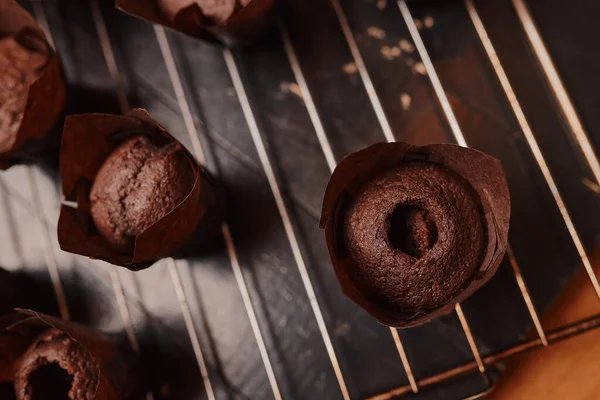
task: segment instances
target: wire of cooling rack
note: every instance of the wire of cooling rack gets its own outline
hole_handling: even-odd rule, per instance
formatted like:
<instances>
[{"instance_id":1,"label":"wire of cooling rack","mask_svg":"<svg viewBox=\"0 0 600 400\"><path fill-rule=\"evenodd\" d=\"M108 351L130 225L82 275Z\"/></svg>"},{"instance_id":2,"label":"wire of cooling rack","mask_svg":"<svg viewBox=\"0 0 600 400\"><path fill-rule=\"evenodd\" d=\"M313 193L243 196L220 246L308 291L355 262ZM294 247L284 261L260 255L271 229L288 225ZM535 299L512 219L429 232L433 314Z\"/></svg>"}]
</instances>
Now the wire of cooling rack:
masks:
<instances>
[{"instance_id":1,"label":"wire of cooling rack","mask_svg":"<svg viewBox=\"0 0 600 400\"><path fill-rule=\"evenodd\" d=\"M593 268L561 195L530 126L507 76L489 37L472 1L473 0L465 0L465 5L492 66L497 75L503 89L507 97L523 133L534 157L552 194L552 195L590 279L598 297L600 300L600 284L593 270Z\"/></svg>"},{"instance_id":2,"label":"wire of cooling rack","mask_svg":"<svg viewBox=\"0 0 600 400\"><path fill-rule=\"evenodd\" d=\"M547 337L549 345L584 333L592 330L600 328L600 314L599 315L570 324L548 332ZM470 362L418 380L419 387L423 388L431 386L475 372L479 369L476 362ZM536 338L521 343L508 349L483 357L483 363L488 366L501 362L515 355L536 349L544 346L540 339ZM411 389L410 385L404 385L365 399L368 400L388 400L411 393Z\"/></svg>"},{"instance_id":3,"label":"wire of cooling rack","mask_svg":"<svg viewBox=\"0 0 600 400\"><path fill-rule=\"evenodd\" d=\"M257 318L249 294L247 285L240 266L237 254L229 228L226 222L222 224L222 232L234 272L244 303L259 350L269 381L275 399L281 399L281 395L279 387ZM196 156L201 163L207 159L199 139L198 134L188 102L186 98L180 76L176 66L174 57L165 31L163 27L156 25L154 27L158 42L165 61L172 85L175 91L179 106L184 118L187 130L193 145Z\"/></svg>"},{"instance_id":4,"label":"wire of cooling rack","mask_svg":"<svg viewBox=\"0 0 600 400\"><path fill-rule=\"evenodd\" d=\"M70 314L66 298L58 269L55 255L52 246L51 237L45 219L41 216L42 208L41 197L38 188L38 184L37 177L35 173L35 166L28 166L27 171L28 181L31 192L32 200L34 204L34 217L39 228L43 243L46 264L54 287L54 290L61 318L68 320L70 319Z\"/></svg>"},{"instance_id":5,"label":"wire of cooling rack","mask_svg":"<svg viewBox=\"0 0 600 400\"><path fill-rule=\"evenodd\" d=\"M41 197L38 188L38 178L34 166L26 166L27 180L31 196L32 206L26 208L31 211L42 241L42 245L44 252L44 256L46 267L52 283L54 295L59 314L63 320L70 320L70 313L59 271L55 255L52 246L52 241L49 229L42 211L41 202ZM0 176L0 186L2 191L10 196L15 196L15 193L3 176Z\"/></svg>"},{"instance_id":6,"label":"wire of cooling rack","mask_svg":"<svg viewBox=\"0 0 600 400\"><path fill-rule=\"evenodd\" d=\"M291 248L314 314L323 340L340 388L342 396L346 400L351 398L340 366L315 292L300 247L292 222L274 171L273 165L268 154L250 102L247 96L245 87L239 73L235 59L230 50L225 49L223 53L231 77L250 130L252 138L268 180Z\"/></svg>"},{"instance_id":7,"label":"wire of cooling rack","mask_svg":"<svg viewBox=\"0 0 600 400\"><path fill-rule=\"evenodd\" d=\"M485 390L467 398L472 399L483 397L493 389L485 373L486 367L516 354L553 343L600 327L600 315L548 332L544 331L532 300L510 246L507 254L520 290L539 336L506 350L485 357L481 356L461 306L456 305L456 311L472 351L474 361L428 377L417 379L414 375L397 330L391 329L409 384L369 398L373 400L391 399L463 375L479 371L487 386ZM344 376L328 332L319 303L313 288L288 211L276 178L273 166L257 123L233 54L226 49L223 55L274 197L292 250L344 399L350 399ZM596 292L600 296L600 287L584 249L540 150L472 1L465 0L465 5L488 57L508 98L529 145L551 191ZM596 157L572 105L523 1L512 0L562 109L597 181L599 177ZM232 266L275 399L281 399L279 387L237 256L228 226L224 224L222 229ZM457 143L467 145L448 99L405 1L399 0L398 4ZM335 159L320 117L284 23L278 21L284 46L328 165L333 170ZM155 27L156 36L197 158L202 162L205 157L194 121L166 34L162 27ZM348 21L338 0L331 1L386 139L394 142L393 133L357 45ZM215 398L211 382L191 314L187 296L182 284L178 267L173 259L166 259L209 400ZM127 98L100 8L95 0L91 0L92 12L108 68L115 85L120 105L125 113L129 108ZM132 347L136 341L118 271L111 278L126 330L133 335ZM66 312L61 309L64 319L69 317L58 270L54 274L52 265L56 268L56 261L51 247L46 246L47 262L59 304L63 301ZM42 3L34 2L37 19L52 40ZM31 170L33 201L40 209L39 194L33 189L35 177ZM50 240L49 233L40 216L39 221L41 232Z\"/></svg>"}]
</instances>

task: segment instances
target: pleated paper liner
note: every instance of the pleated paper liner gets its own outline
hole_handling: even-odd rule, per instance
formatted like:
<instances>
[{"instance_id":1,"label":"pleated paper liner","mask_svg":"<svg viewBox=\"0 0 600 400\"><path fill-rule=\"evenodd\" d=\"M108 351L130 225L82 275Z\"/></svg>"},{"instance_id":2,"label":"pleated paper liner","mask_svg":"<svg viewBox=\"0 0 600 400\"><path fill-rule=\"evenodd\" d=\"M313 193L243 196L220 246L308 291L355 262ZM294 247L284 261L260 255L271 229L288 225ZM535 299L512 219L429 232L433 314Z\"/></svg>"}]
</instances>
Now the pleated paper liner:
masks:
<instances>
[{"instance_id":1,"label":"pleated paper liner","mask_svg":"<svg viewBox=\"0 0 600 400\"><path fill-rule=\"evenodd\" d=\"M336 168L331 178L326 191L320 225L325 231L330 257L344 294L384 324L396 327L408 327L421 324L439 316L452 312L455 305L470 296L494 275L499 266L507 247L508 233L510 218L510 197L505 176L499 161L479 151L450 144L436 144L418 147L403 143L379 143L352 154L345 158ZM365 184L380 174L403 164L416 161L436 164L446 168L466 180L478 195L483 209L487 240L487 246L480 266L466 287L446 305L430 310L401 310L393 309L375 300L373 295L359 290L357 283L352 280L348 272L354 268L353 261L346 252L342 231L345 210L354 197L358 195Z\"/></svg>"},{"instance_id":2,"label":"pleated paper liner","mask_svg":"<svg viewBox=\"0 0 600 400\"><path fill-rule=\"evenodd\" d=\"M61 116L65 101L66 94L58 56L52 49L42 30L31 16L13 0L0 0L0 41L13 40L32 52L39 53L45 57L46 61L39 71L39 76L29 88L26 104L18 131L14 137L0 137L0 168L5 169L19 163L56 158L51 150L58 150L59 137L55 134L51 134L51 130ZM0 132L0 135L6 135L6 132Z\"/></svg>"},{"instance_id":3,"label":"pleated paper liner","mask_svg":"<svg viewBox=\"0 0 600 400\"><path fill-rule=\"evenodd\" d=\"M128 250L118 249L109 243L97 230L91 217L89 197L91 188L97 173L109 155L122 143L135 136L146 135L156 146L163 146L177 141L168 132L154 121L145 110L136 109L124 116L101 114L85 114L68 117L65 124L61 150L60 166L63 194L66 200L77 203L77 209L63 204L58 223L58 237L61 248L66 251L104 261L133 270L145 269L161 258L178 255L181 250L194 244L199 250L216 235L222 217L223 201L215 182L204 168L186 151L190 167L194 170L195 178L194 184L188 195L174 208L134 238L134 246Z\"/></svg>"}]
</instances>

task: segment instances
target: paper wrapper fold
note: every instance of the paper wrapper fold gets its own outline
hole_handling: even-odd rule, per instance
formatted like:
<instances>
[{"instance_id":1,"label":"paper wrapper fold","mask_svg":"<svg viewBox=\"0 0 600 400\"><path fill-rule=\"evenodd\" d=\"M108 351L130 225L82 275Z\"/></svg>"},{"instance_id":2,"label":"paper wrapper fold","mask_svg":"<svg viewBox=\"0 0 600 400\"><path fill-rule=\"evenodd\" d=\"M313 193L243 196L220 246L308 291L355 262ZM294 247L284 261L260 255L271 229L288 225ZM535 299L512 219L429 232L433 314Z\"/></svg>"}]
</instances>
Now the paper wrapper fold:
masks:
<instances>
[{"instance_id":1,"label":"paper wrapper fold","mask_svg":"<svg viewBox=\"0 0 600 400\"><path fill-rule=\"evenodd\" d=\"M145 0L116 0L116 7L129 14L170 28L193 37L229 46L250 44L262 36L272 24L275 4L275 0L252 0L245 6L235 11L222 23L212 24L203 16L198 5L193 0L187 1L171 1L172 5L166 10L161 10L161 5L169 1ZM175 4L181 5L179 11L172 12L171 8L176 7Z\"/></svg>"},{"instance_id":2,"label":"paper wrapper fold","mask_svg":"<svg viewBox=\"0 0 600 400\"><path fill-rule=\"evenodd\" d=\"M20 359L38 336L48 330L55 329L66 334L72 339L81 344L89 356L98 367L99 371L97 389L95 394L92 398L100 400L115 400L138 399L140 390L140 377L136 372L136 362L132 355L120 353L112 342L104 338L82 325L65 321L30 310L19 309L14 313L0 318L0 382L9 382L14 380L18 369Z\"/></svg>"},{"instance_id":3,"label":"paper wrapper fold","mask_svg":"<svg viewBox=\"0 0 600 400\"><path fill-rule=\"evenodd\" d=\"M47 60L38 79L30 87L22 121L16 136L13 141L0 141L0 169L5 169L15 164L44 157L49 145L48 140L58 141L58 138L47 136L61 115L65 103L66 93L61 71L59 58L52 49L43 32L32 17L13 0L0 0L0 39L9 36L15 37L19 42L27 43L27 48L46 56Z\"/></svg>"},{"instance_id":4,"label":"paper wrapper fold","mask_svg":"<svg viewBox=\"0 0 600 400\"><path fill-rule=\"evenodd\" d=\"M75 208L64 205L61 209L58 225L58 237L61 248L66 251L102 260L133 270L145 269L160 258L177 255L177 251L189 243L192 238L200 240L205 239L218 230L221 217L222 202L215 183L206 170L188 153L189 162L195 173L195 182L190 192L181 203L155 223L136 236L133 251L125 254L116 249L95 229L90 212L89 194L96 175L106 159L120 144L132 137L145 135L158 146L164 146L176 140L150 117L145 110L135 109L125 116L119 116L103 114L84 114L67 117L63 133L60 163L63 195L67 201L76 202L79 207Z\"/></svg>"},{"instance_id":5,"label":"paper wrapper fold","mask_svg":"<svg viewBox=\"0 0 600 400\"><path fill-rule=\"evenodd\" d=\"M399 142L376 144L348 156L336 168L326 189L320 225L324 229L331 260L344 294L384 324L396 327L408 327L418 325L437 317L452 312L456 303L463 301L477 290L494 275L500 264L507 247L510 218L510 196L505 176L500 162L496 159L476 150L449 144L436 144L419 147ZM391 311L367 299L350 278L348 273L353 261L347 254L343 240L342 229L345 209L366 183L383 172L411 161L433 163L446 167L466 180L478 194L484 211L488 243L480 268L466 288L446 305L434 310L427 310L419 313Z\"/></svg>"}]
</instances>

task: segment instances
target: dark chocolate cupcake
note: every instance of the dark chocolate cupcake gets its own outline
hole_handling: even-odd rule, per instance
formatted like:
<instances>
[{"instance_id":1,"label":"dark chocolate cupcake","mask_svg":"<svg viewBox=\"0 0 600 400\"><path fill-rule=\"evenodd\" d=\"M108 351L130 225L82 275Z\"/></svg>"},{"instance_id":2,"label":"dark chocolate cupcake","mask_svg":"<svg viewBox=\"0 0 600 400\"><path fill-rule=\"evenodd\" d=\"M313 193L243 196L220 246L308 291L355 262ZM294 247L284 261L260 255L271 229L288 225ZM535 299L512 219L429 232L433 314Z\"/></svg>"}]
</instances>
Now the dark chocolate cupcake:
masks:
<instances>
[{"instance_id":1,"label":"dark chocolate cupcake","mask_svg":"<svg viewBox=\"0 0 600 400\"><path fill-rule=\"evenodd\" d=\"M135 136L122 144L109 155L97 174L92 187L90 196L91 214L97 229L111 244L126 251L133 247L135 237L162 218L181 203L193 189L195 178L194 170L191 166L189 157L182 145L176 142L160 147L153 144L147 136Z\"/></svg>"},{"instance_id":2,"label":"dark chocolate cupcake","mask_svg":"<svg viewBox=\"0 0 600 400\"><path fill-rule=\"evenodd\" d=\"M182 145L151 119L144 110L134 110L126 116L93 114L68 117L65 125L61 155L61 174L63 181L63 192L66 199L77 203L77 208L62 206L58 227L59 242L63 250L100 259L135 270L147 267L160 258L177 255L179 250L192 241L197 249L204 247L216 236L221 218L222 201L213 180Z\"/></svg>"},{"instance_id":3,"label":"dark chocolate cupcake","mask_svg":"<svg viewBox=\"0 0 600 400\"><path fill-rule=\"evenodd\" d=\"M65 102L65 90L58 58L53 51L43 33L31 16L13 0L0 0L0 168L7 168L19 162L29 161L47 156L49 145L48 141L56 139L48 137L50 131L60 116Z\"/></svg>"},{"instance_id":4,"label":"dark chocolate cupcake","mask_svg":"<svg viewBox=\"0 0 600 400\"><path fill-rule=\"evenodd\" d=\"M498 161L478 151L453 145L433 145L417 147L402 143L375 144L344 159L336 169L331 179L325 196L321 227L325 228L331 258L344 292L353 300L386 325L404 327L417 325L453 310L455 304L465 299L494 275L506 249L510 210L509 193L501 165Z\"/></svg>"},{"instance_id":5,"label":"dark chocolate cupcake","mask_svg":"<svg viewBox=\"0 0 600 400\"><path fill-rule=\"evenodd\" d=\"M20 360L14 381L16 397L20 400L33 400L42 398L53 399L90 400L94 398L99 376L99 368L97 363L83 347L80 343L72 339L64 332L54 329L49 329L36 338Z\"/></svg>"},{"instance_id":6,"label":"dark chocolate cupcake","mask_svg":"<svg viewBox=\"0 0 600 400\"><path fill-rule=\"evenodd\" d=\"M116 4L118 8L130 14L168 27L194 37L228 45L247 44L257 39L269 28L273 19L272 16L275 0L117 0Z\"/></svg>"},{"instance_id":7,"label":"dark chocolate cupcake","mask_svg":"<svg viewBox=\"0 0 600 400\"><path fill-rule=\"evenodd\" d=\"M109 340L84 326L27 310L21 310L0 319L0 382L14 382L14 393L17 400L52 399L87 400L118 400L139 399L142 394L140 374L136 373L138 364L134 356L125 350L119 349Z\"/></svg>"}]
</instances>

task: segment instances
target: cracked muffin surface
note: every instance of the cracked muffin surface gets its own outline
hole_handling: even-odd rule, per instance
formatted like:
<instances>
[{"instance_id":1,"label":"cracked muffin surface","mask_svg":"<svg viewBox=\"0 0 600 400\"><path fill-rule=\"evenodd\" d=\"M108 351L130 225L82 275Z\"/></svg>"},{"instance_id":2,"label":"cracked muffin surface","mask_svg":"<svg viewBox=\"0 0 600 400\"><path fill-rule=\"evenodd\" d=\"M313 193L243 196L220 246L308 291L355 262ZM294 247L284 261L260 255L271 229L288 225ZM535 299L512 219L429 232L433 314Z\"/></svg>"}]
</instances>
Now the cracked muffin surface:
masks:
<instances>
[{"instance_id":1,"label":"cracked muffin surface","mask_svg":"<svg viewBox=\"0 0 600 400\"><path fill-rule=\"evenodd\" d=\"M177 141L163 147L159 147L152 143L147 136L140 135L128 140L115 149L106 160L96 175L90 195L91 214L97 229L112 245L125 251L132 247L136 236L166 215L182 202L191 191L195 180L195 174L185 149Z\"/></svg>"}]
</instances>

